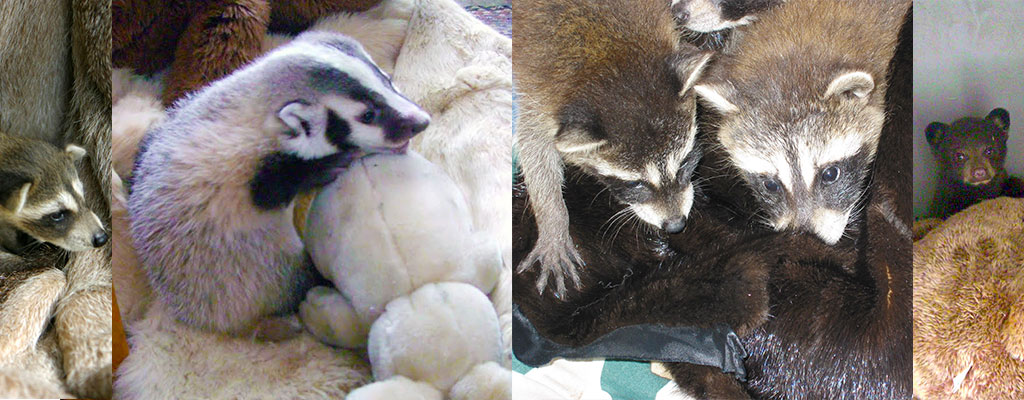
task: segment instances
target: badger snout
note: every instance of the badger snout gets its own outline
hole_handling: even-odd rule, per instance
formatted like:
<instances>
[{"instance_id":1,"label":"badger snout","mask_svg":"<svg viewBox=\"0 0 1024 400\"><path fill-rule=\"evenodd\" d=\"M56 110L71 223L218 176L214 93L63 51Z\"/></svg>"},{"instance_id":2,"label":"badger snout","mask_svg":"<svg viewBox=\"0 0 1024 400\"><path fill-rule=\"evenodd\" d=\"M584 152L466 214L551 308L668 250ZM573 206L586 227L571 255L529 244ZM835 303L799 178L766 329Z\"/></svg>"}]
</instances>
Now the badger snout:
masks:
<instances>
[{"instance_id":1,"label":"badger snout","mask_svg":"<svg viewBox=\"0 0 1024 400\"><path fill-rule=\"evenodd\" d=\"M408 147L408 143L411 138L423 131L428 127L431 121L429 115L421 110L416 112L400 116L388 127L388 131L386 136L388 142L395 144L391 149L391 152L401 154L405 152Z\"/></svg>"}]
</instances>

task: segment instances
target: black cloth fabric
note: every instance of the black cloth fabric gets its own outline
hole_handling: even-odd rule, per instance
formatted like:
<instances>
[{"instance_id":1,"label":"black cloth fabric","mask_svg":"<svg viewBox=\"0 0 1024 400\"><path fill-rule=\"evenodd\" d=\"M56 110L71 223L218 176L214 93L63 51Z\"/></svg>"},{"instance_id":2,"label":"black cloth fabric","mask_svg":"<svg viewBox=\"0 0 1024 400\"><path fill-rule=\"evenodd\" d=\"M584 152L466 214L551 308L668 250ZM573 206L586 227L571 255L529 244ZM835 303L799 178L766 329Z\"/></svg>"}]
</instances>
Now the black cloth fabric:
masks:
<instances>
[{"instance_id":1,"label":"black cloth fabric","mask_svg":"<svg viewBox=\"0 0 1024 400\"><path fill-rule=\"evenodd\" d=\"M699 328L688 326L668 326L649 324L632 325L618 328L584 346L572 347L556 343L542 336L535 326L519 310L519 306L514 306L512 320L512 351L522 363L534 367L546 364L557 358L573 359L602 358L642 361L682 362L719 367L724 372L733 374L738 380L743 381L746 374L742 363L747 354L735 332L726 325L720 324L710 328Z\"/></svg>"},{"instance_id":2,"label":"black cloth fabric","mask_svg":"<svg viewBox=\"0 0 1024 400\"><path fill-rule=\"evenodd\" d=\"M513 324L513 352L520 361L529 366L536 367L546 364L555 358L574 359L600 358L643 361L680 362L721 368L723 372L733 374L738 380L745 380L745 370L743 364L746 353L739 338L732 329L723 324L705 329L690 327L668 327L659 325L645 324L621 327L585 345L574 347L560 344L542 336L519 309L518 305L514 305Z\"/></svg>"}]
</instances>

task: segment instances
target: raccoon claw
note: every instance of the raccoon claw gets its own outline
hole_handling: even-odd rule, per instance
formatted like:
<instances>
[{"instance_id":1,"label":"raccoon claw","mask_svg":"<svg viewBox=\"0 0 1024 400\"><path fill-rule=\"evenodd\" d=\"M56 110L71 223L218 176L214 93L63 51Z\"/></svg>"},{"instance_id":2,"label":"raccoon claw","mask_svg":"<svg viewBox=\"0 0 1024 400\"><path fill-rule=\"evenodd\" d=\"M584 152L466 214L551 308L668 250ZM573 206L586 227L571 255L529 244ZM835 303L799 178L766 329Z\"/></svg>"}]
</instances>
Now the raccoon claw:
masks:
<instances>
[{"instance_id":1,"label":"raccoon claw","mask_svg":"<svg viewBox=\"0 0 1024 400\"><path fill-rule=\"evenodd\" d=\"M566 291L565 281L567 276L573 287L577 288L581 286L581 280L578 273L578 267L585 264L570 241L564 245L545 245L539 242L533 250L519 265L516 272L521 273L531 267L539 261L540 267L536 285L538 292L542 294L547 286L549 278L553 278L553 294L555 298L562 299Z\"/></svg>"}]
</instances>

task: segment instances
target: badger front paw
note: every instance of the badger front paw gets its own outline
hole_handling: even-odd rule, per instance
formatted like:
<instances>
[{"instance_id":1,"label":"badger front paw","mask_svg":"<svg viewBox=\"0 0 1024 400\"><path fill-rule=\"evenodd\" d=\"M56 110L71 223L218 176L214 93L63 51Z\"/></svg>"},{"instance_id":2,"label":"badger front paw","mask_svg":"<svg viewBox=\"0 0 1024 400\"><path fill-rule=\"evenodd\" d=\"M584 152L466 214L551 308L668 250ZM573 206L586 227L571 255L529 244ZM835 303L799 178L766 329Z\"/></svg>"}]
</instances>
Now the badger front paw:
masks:
<instances>
[{"instance_id":1,"label":"badger front paw","mask_svg":"<svg viewBox=\"0 0 1024 400\"><path fill-rule=\"evenodd\" d=\"M521 273L532 267L539 262L540 270L537 277L536 289L542 294L547 286L549 278L553 278L554 284L553 292L556 298L564 299L566 290L565 281L567 277L575 289L581 285L578 269L585 264L576 249L572 239L566 236L557 236L553 239L545 235L540 235L533 249L518 266L517 273Z\"/></svg>"},{"instance_id":2,"label":"badger front paw","mask_svg":"<svg viewBox=\"0 0 1024 400\"><path fill-rule=\"evenodd\" d=\"M301 304L299 310L299 315L307 330L320 341L337 347L356 348L365 346L369 329L366 325L361 322L351 304L336 289L323 286L318 286L309 290L305 299Z\"/></svg>"}]
</instances>

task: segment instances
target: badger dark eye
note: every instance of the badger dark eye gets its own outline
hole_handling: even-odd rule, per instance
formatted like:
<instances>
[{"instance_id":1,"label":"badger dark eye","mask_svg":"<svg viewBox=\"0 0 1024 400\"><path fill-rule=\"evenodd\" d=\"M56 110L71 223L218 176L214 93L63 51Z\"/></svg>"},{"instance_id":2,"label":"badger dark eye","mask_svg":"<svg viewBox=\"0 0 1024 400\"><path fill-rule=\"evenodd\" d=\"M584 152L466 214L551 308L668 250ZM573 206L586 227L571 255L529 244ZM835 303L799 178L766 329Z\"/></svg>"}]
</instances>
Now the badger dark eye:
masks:
<instances>
[{"instance_id":1,"label":"badger dark eye","mask_svg":"<svg viewBox=\"0 0 1024 400\"><path fill-rule=\"evenodd\" d=\"M766 179L763 181L763 185L766 190L771 193L776 193L780 190L780 186L777 180L773 179Z\"/></svg>"},{"instance_id":2,"label":"badger dark eye","mask_svg":"<svg viewBox=\"0 0 1024 400\"><path fill-rule=\"evenodd\" d=\"M62 210L57 212L50 214L47 216L51 221L60 223L59 222L65 220L65 219L67 215L67 211L66 210Z\"/></svg>"},{"instance_id":3,"label":"badger dark eye","mask_svg":"<svg viewBox=\"0 0 1024 400\"><path fill-rule=\"evenodd\" d=\"M960 162L962 162L966 160L966 156L965 154L961 152L957 152L954 156L955 161Z\"/></svg>"},{"instance_id":4,"label":"badger dark eye","mask_svg":"<svg viewBox=\"0 0 1024 400\"><path fill-rule=\"evenodd\" d=\"M830 184L836 181L840 175L840 169L835 166L830 166L821 171L821 178L822 182L826 184Z\"/></svg>"},{"instance_id":5,"label":"badger dark eye","mask_svg":"<svg viewBox=\"0 0 1024 400\"><path fill-rule=\"evenodd\" d=\"M985 155L990 157L994 155L994 150L992 147L988 147L985 151Z\"/></svg>"},{"instance_id":6,"label":"badger dark eye","mask_svg":"<svg viewBox=\"0 0 1024 400\"><path fill-rule=\"evenodd\" d=\"M364 124L370 124L376 121L376 120L379 115L379 110L376 106L371 106L359 117L359 121Z\"/></svg>"}]
</instances>

